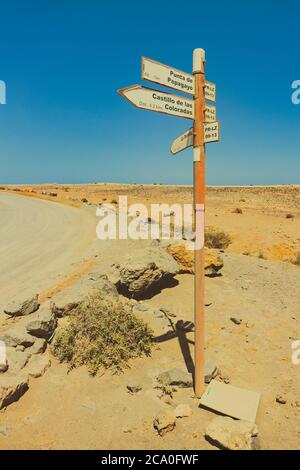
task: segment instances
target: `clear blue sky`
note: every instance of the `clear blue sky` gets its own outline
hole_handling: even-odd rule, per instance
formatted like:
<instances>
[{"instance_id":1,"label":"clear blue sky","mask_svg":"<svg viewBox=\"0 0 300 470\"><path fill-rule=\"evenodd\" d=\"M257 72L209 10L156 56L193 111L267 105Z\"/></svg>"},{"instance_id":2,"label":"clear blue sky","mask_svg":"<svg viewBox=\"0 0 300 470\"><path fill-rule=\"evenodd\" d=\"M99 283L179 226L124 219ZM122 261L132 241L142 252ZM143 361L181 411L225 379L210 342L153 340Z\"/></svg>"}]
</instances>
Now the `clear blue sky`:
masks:
<instances>
[{"instance_id":1,"label":"clear blue sky","mask_svg":"<svg viewBox=\"0 0 300 470\"><path fill-rule=\"evenodd\" d=\"M296 0L274 1L254 0L245 2L213 0L162 1L42 0L13 0L0 3L0 78L7 84L7 104L0 107L0 183L74 182L117 181L123 182L192 183L192 149L172 157L169 151L171 140L191 125L189 120L136 109L116 94L119 88L141 82L141 56L144 55L187 72L191 72L192 52L195 47L205 48L207 60L206 78L217 83L217 115L221 122L221 143L207 145L207 183L212 184L259 184L300 183L300 107L291 103L291 82L300 78L300 3Z\"/></svg>"}]
</instances>

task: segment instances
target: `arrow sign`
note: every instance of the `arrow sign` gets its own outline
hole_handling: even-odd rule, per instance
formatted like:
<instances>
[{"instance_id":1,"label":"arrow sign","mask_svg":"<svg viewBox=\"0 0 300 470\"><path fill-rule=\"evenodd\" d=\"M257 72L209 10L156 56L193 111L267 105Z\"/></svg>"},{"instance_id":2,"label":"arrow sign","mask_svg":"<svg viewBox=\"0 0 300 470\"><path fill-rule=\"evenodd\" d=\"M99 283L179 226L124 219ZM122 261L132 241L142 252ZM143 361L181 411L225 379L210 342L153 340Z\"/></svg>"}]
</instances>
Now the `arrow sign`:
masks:
<instances>
[{"instance_id":1,"label":"arrow sign","mask_svg":"<svg viewBox=\"0 0 300 470\"><path fill-rule=\"evenodd\" d=\"M172 154L176 154L185 149L193 145L193 128L191 128L186 131L174 139L170 149ZM220 140L220 128L219 121L211 123L204 123L204 142L205 144L213 142L216 142Z\"/></svg>"},{"instance_id":2,"label":"arrow sign","mask_svg":"<svg viewBox=\"0 0 300 470\"><path fill-rule=\"evenodd\" d=\"M193 128L191 128L176 138L174 140L172 144L170 149L172 154L176 154L185 149L193 145Z\"/></svg>"},{"instance_id":3,"label":"arrow sign","mask_svg":"<svg viewBox=\"0 0 300 470\"><path fill-rule=\"evenodd\" d=\"M186 73L174 68L153 60L146 57L142 57L142 78L155 83L168 87L193 95L195 94L195 80L193 75ZM205 80L205 98L211 101L216 101L216 85Z\"/></svg>"},{"instance_id":4,"label":"arrow sign","mask_svg":"<svg viewBox=\"0 0 300 470\"><path fill-rule=\"evenodd\" d=\"M177 95L171 94L140 86L141 85L132 85L118 91L120 95L127 99L132 104L139 108L171 115L192 119L194 119L194 101Z\"/></svg>"}]
</instances>

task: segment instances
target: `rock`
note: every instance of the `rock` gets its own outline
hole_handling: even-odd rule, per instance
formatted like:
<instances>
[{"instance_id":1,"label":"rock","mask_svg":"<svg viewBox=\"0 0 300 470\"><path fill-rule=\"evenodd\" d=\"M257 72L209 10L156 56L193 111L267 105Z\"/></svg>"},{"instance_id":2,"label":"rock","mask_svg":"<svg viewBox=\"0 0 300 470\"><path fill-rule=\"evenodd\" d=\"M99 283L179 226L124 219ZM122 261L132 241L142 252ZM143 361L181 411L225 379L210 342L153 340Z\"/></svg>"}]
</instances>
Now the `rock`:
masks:
<instances>
[{"instance_id":1,"label":"rock","mask_svg":"<svg viewBox=\"0 0 300 470\"><path fill-rule=\"evenodd\" d=\"M52 299L51 305L51 309L57 317L63 317L69 315L73 309L75 309L87 296L96 292L102 293L105 296L112 301L118 300L119 296L115 285L109 280L107 276L102 273L96 272L92 272L87 275L87 277L81 279L58 294Z\"/></svg>"},{"instance_id":2,"label":"rock","mask_svg":"<svg viewBox=\"0 0 300 470\"><path fill-rule=\"evenodd\" d=\"M36 354L40 354L44 352L46 350L47 346L47 342L45 339L41 338L37 338L34 344L29 348L28 347L28 351L31 355Z\"/></svg>"},{"instance_id":3,"label":"rock","mask_svg":"<svg viewBox=\"0 0 300 470\"><path fill-rule=\"evenodd\" d=\"M0 332L0 340L5 342L6 346L15 347L19 345L23 345L24 347L28 347L33 345L35 341L34 337L28 334L23 324L17 323L7 328Z\"/></svg>"},{"instance_id":4,"label":"rock","mask_svg":"<svg viewBox=\"0 0 300 470\"><path fill-rule=\"evenodd\" d=\"M42 306L36 314L30 316L30 321L26 324L26 329L28 333L39 338L49 338L53 333L57 325L57 321L55 315L52 311L50 306L50 302L48 302Z\"/></svg>"},{"instance_id":5,"label":"rock","mask_svg":"<svg viewBox=\"0 0 300 470\"><path fill-rule=\"evenodd\" d=\"M149 307L144 304L139 302L139 303L135 305L134 310L141 311L141 312L146 311L150 310L149 309Z\"/></svg>"},{"instance_id":6,"label":"rock","mask_svg":"<svg viewBox=\"0 0 300 470\"><path fill-rule=\"evenodd\" d=\"M213 361L209 360L205 362L205 383L208 384L210 383L212 379L216 377L218 373L218 369L216 365Z\"/></svg>"},{"instance_id":7,"label":"rock","mask_svg":"<svg viewBox=\"0 0 300 470\"><path fill-rule=\"evenodd\" d=\"M32 356L26 368L26 371L30 377L32 377L37 378L42 376L47 370L51 365L51 360L45 355L36 355Z\"/></svg>"},{"instance_id":8,"label":"rock","mask_svg":"<svg viewBox=\"0 0 300 470\"><path fill-rule=\"evenodd\" d=\"M179 404L174 410L176 418L179 418L188 417L192 415L192 411L191 407L187 404Z\"/></svg>"},{"instance_id":9,"label":"rock","mask_svg":"<svg viewBox=\"0 0 300 470\"><path fill-rule=\"evenodd\" d=\"M155 428L160 436L164 436L166 433L171 431L175 428L176 422L176 417L174 412L170 411L165 411L167 412L162 412L155 417L153 423L154 428Z\"/></svg>"},{"instance_id":10,"label":"rock","mask_svg":"<svg viewBox=\"0 0 300 470\"><path fill-rule=\"evenodd\" d=\"M189 273L194 274L194 246L192 242L188 241L178 241L180 242L171 243L167 248L167 252L170 253L179 265L181 273ZM219 272L223 266L223 262L221 258L214 249L205 248L205 276L213 277L219 274Z\"/></svg>"},{"instance_id":11,"label":"rock","mask_svg":"<svg viewBox=\"0 0 300 470\"><path fill-rule=\"evenodd\" d=\"M209 277L214 277L220 275L220 272L219 272L222 268L224 264L222 258L219 256L215 250L207 248L206 247L204 251L205 253L205 275Z\"/></svg>"},{"instance_id":12,"label":"rock","mask_svg":"<svg viewBox=\"0 0 300 470\"><path fill-rule=\"evenodd\" d=\"M142 386L138 384L128 384L127 387L128 391L133 394L138 392L142 390Z\"/></svg>"},{"instance_id":13,"label":"rock","mask_svg":"<svg viewBox=\"0 0 300 470\"><path fill-rule=\"evenodd\" d=\"M4 313L11 316L23 316L28 315L38 310L40 303L39 305L38 298L38 294L36 294L36 295L21 303L17 301L13 301L4 309Z\"/></svg>"},{"instance_id":14,"label":"rock","mask_svg":"<svg viewBox=\"0 0 300 470\"><path fill-rule=\"evenodd\" d=\"M11 347L7 347L6 350L7 359L10 373L15 373L15 374L22 370L26 365L29 359L30 355L27 351L26 349L23 353L22 351L17 351L15 348Z\"/></svg>"},{"instance_id":15,"label":"rock","mask_svg":"<svg viewBox=\"0 0 300 470\"><path fill-rule=\"evenodd\" d=\"M96 279L95 286L91 286L94 288L98 290L102 294L106 297L107 297L111 300L117 300L119 299L119 295L116 286L108 279L107 275L102 274L98 274Z\"/></svg>"},{"instance_id":16,"label":"rock","mask_svg":"<svg viewBox=\"0 0 300 470\"><path fill-rule=\"evenodd\" d=\"M2 362L4 363L0 363L0 373L4 373L8 370L9 366L7 360L4 362L6 363Z\"/></svg>"},{"instance_id":17,"label":"rock","mask_svg":"<svg viewBox=\"0 0 300 470\"><path fill-rule=\"evenodd\" d=\"M191 374L181 369L177 368L174 368L160 374L157 378L158 382L162 384L162 385L166 385L184 387L192 387L193 385L193 379Z\"/></svg>"},{"instance_id":18,"label":"rock","mask_svg":"<svg viewBox=\"0 0 300 470\"><path fill-rule=\"evenodd\" d=\"M122 432L125 433L131 433L132 431L132 429L128 426L123 426L122 428Z\"/></svg>"},{"instance_id":19,"label":"rock","mask_svg":"<svg viewBox=\"0 0 300 470\"><path fill-rule=\"evenodd\" d=\"M287 403L287 399L283 396L281 395L277 395L276 398L276 402L280 404L285 404Z\"/></svg>"},{"instance_id":20,"label":"rock","mask_svg":"<svg viewBox=\"0 0 300 470\"><path fill-rule=\"evenodd\" d=\"M240 325L242 323L242 319L234 318L236 317L231 317L230 320L237 325Z\"/></svg>"},{"instance_id":21,"label":"rock","mask_svg":"<svg viewBox=\"0 0 300 470\"><path fill-rule=\"evenodd\" d=\"M28 389L28 385L29 379L25 374L12 375L9 373L0 376L0 409L6 406L19 399Z\"/></svg>"},{"instance_id":22,"label":"rock","mask_svg":"<svg viewBox=\"0 0 300 470\"><path fill-rule=\"evenodd\" d=\"M7 436L9 433L10 428L7 426L1 426L0 429L0 434L4 436Z\"/></svg>"},{"instance_id":23,"label":"rock","mask_svg":"<svg viewBox=\"0 0 300 470\"><path fill-rule=\"evenodd\" d=\"M153 313L154 317L159 318L165 318L165 317L164 313L160 310L156 309Z\"/></svg>"},{"instance_id":24,"label":"rock","mask_svg":"<svg viewBox=\"0 0 300 470\"><path fill-rule=\"evenodd\" d=\"M256 424L241 420L235 420L229 417L220 416L213 419L206 428L205 437L213 444L223 449L234 450L259 450L258 431Z\"/></svg>"},{"instance_id":25,"label":"rock","mask_svg":"<svg viewBox=\"0 0 300 470\"><path fill-rule=\"evenodd\" d=\"M111 266L110 278L117 287L120 292L130 297L141 298L152 290L160 287L164 281L172 279L179 271L179 266L172 256L163 249L158 247L149 247L146 249L137 249L129 254L125 255L122 261Z\"/></svg>"},{"instance_id":26,"label":"rock","mask_svg":"<svg viewBox=\"0 0 300 470\"><path fill-rule=\"evenodd\" d=\"M225 383L225 384L229 384L230 382L230 377L227 375L219 374L219 380Z\"/></svg>"},{"instance_id":27,"label":"rock","mask_svg":"<svg viewBox=\"0 0 300 470\"><path fill-rule=\"evenodd\" d=\"M180 273L194 273L194 254L193 243L189 242L180 241L180 242L170 244L167 248L167 252L176 260L179 265ZM190 247L192 249L187 249Z\"/></svg>"},{"instance_id":28,"label":"rock","mask_svg":"<svg viewBox=\"0 0 300 470\"><path fill-rule=\"evenodd\" d=\"M26 349L23 345L20 345L16 346L15 350L19 352L24 352L25 348Z\"/></svg>"}]
</instances>

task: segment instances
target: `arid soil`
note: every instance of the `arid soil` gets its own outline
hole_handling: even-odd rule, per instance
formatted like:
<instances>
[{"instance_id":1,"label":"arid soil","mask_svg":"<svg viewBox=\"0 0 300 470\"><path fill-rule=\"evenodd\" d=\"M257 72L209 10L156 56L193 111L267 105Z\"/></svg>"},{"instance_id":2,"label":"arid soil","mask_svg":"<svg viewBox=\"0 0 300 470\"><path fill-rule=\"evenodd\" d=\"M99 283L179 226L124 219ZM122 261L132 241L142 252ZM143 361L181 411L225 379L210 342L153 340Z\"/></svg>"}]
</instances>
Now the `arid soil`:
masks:
<instances>
[{"instance_id":1,"label":"arid soil","mask_svg":"<svg viewBox=\"0 0 300 470\"><path fill-rule=\"evenodd\" d=\"M215 361L219 369L219 380L225 380L234 385L261 392L257 421L262 449L300 449L300 365L292 365L292 341L300 338L300 267L295 263L300 247L300 186L269 187L208 187L206 217L206 224L221 229L230 235L232 242L225 251L219 253L224 262L222 276L206 279L206 357ZM157 374L173 367L192 369L193 347L193 333L188 333L182 337L161 338L156 344L151 357L134 360L124 374L112 376L109 372L91 378L84 367L67 373L67 367L52 356L52 365L43 377L34 380L28 392L18 401L0 412L0 428L6 428L5 434L0 434L0 449L215 449L204 437L206 425L216 416L213 412L200 408L191 388L179 389L168 399L160 397L161 391L155 388ZM50 186L8 187L2 191L70 205L95 216L95 228L98 220L95 214L96 204L104 202L115 204L119 195L128 195L128 202L142 202L149 206L152 202L189 203L192 198L191 188L153 185L116 185L108 184ZM193 274L178 274L173 287L166 288L142 303L153 308L168 307L176 316L174 320L193 320ZM149 242L126 241L100 241L95 238L95 242L85 258L96 260L97 265L104 267L117 260L125 250L130 251L139 244L143 246ZM192 416L178 420L174 430L161 438L153 428L153 419L157 413L181 403L191 405ZM55 285L54 278L49 285L47 297L69 285L80 273L75 270L71 277L68 266ZM127 384L141 384L142 390L134 394L128 393ZM155 329L155 319L144 313L144 319ZM284 397L285 405L276 401L277 395ZM239 324L232 323L231 317L239 319Z\"/></svg>"}]
</instances>

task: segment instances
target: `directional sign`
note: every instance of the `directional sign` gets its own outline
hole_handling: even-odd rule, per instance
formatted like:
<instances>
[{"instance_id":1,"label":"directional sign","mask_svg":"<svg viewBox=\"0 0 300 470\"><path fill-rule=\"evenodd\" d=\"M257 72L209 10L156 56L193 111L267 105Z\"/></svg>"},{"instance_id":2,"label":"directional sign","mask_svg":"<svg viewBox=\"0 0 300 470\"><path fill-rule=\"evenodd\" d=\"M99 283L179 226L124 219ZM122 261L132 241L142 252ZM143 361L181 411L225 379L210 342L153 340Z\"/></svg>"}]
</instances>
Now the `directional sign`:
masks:
<instances>
[{"instance_id":1,"label":"directional sign","mask_svg":"<svg viewBox=\"0 0 300 470\"><path fill-rule=\"evenodd\" d=\"M135 85L121 89L118 91L120 95L124 97L134 105L140 108L171 115L192 119L194 119L194 101L177 95L171 94L140 86L141 85Z\"/></svg>"},{"instance_id":2,"label":"directional sign","mask_svg":"<svg viewBox=\"0 0 300 470\"><path fill-rule=\"evenodd\" d=\"M181 71L177 69L145 57L142 57L142 78L158 84L172 88L193 95L195 94L195 80L193 75ZM207 100L214 101L216 100L216 85L205 80L205 97Z\"/></svg>"},{"instance_id":3,"label":"directional sign","mask_svg":"<svg viewBox=\"0 0 300 470\"><path fill-rule=\"evenodd\" d=\"M175 154L193 145L193 128L191 128L176 138L173 142L170 149L172 154Z\"/></svg>"},{"instance_id":4,"label":"directional sign","mask_svg":"<svg viewBox=\"0 0 300 470\"><path fill-rule=\"evenodd\" d=\"M146 79L155 83L169 87L190 94L195 95L195 83L193 75L189 74L155 61L145 57L142 57L142 79Z\"/></svg>"},{"instance_id":5,"label":"directional sign","mask_svg":"<svg viewBox=\"0 0 300 470\"><path fill-rule=\"evenodd\" d=\"M219 121L214 122L210 123L205 123L204 126L204 143L207 143L216 142L220 140L220 128Z\"/></svg>"}]
</instances>

